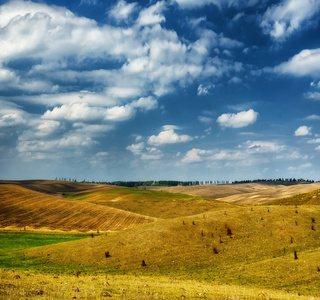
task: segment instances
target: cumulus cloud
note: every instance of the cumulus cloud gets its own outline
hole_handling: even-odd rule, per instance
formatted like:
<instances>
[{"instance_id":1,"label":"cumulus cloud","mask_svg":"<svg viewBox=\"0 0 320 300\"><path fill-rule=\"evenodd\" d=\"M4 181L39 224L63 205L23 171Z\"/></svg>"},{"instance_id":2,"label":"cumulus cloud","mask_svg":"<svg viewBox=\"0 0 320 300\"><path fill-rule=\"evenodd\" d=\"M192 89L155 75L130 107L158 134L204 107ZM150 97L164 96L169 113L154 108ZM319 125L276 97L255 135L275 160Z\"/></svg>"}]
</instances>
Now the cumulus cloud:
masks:
<instances>
[{"instance_id":1,"label":"cumulus cloud","mask_svg":"<svg viewBox=\"0 0 320 300\"><path fill-rule=\"evenodd\" d=\"M230 114L222 114L222 115L218 117L217 121L220 126L224 128L228 127L233 128L240 128L245 127L252 124L256 122L258 115L259 114L252 109L251 109L247 111L243 111L236 114L228 113Z\"/></svg>"},{"instance_id":2,"label":"cumulus cloud","mask_svg":"<svg viewBox=\"0 0 320 300\"><path fill-rule=\"evenodd\" d=\"M128 150L132 152L133 154L137 155L141 155L143 150L144 150L145 146L145 143L143 142L141 142L137 144L133 144L131 145L126 147L126 150Z\"/></svg>"},{"instance_id":3,"label":"cumulus cloud","mask_svg":"<svg viewBox=\"0 0 320 300\"><path fill-rule=\"evenodd\" d=\"M163 131L162 131L157 135L153 135L149 137L148 142L148 144L155 145L163 145L168 144L183 143L188 142L193 140L193 137L192 137L188 135L180 135L176 133L175 133L174 129L167 129Z\"/></svg>"},{"instance_id":4,"label":"cumulus cloud","mask_svg":"<svg viewBox=\"0 0 320 300\"><path fill-rule=\"evenodd\" d=\"M131 106L134 108L139 108L146 111L152 110L157 108L158 106L158 101L154 98L150 96L148 97L143 97L136 101L132 102Z\"/></svg>"},{"instance_id":5,"label":"cumulus cloud","mask_svg":"<svg viewBox=\"0 0 320 300\"><path fill-rule=\"evenodd\" d=\"M275 67L273 71L285 74L290 74L296 76L316 76L320 74L320 48L316 49L306 49L297 54L287 61Z\"/></svg>"},{"instance_id":6,"label":"cumulus cloud","mask_svg":"<svg viewBox=\"0 0 320 300\"><path fill-rule=\"evenodd\" d=\"M295 131L294 135L295 133L295 136L304 136L311 135L311 131L312 127L305 126L301 126Z\"/></svg>"},{"instance_id":7,"label":"cumulus cloud","mask_svg":"<svg viewBox=\"0 0 320 300\"><path fill-rule=\"evenodd\" d=\"M305 23L316 15L320 8L320 4L319 1L311 0L302 1L290 0L284 0L277 4L276 4L268 8L262 19L261 24L260 24L263 29L264 33L270 35L273 39L277 40L282 41L301 28Z\"/></svg>"},{"instance_id":8,"label":"cumulus cloud","mask_svg":"<svg viewBox=\"0 0 320 300\"><path fill-rule=\"evenodd\" d=\"M131 151L134 155L139 156L141 160L147 160L145 161L152 160L158 160L162 158L163 157L163 153L162 155L161 151L154 147L145 147L145 143L143 142L139 142L141 143L133 144L131 145L126 147L126 150Z\"/></svg>"},{"instance_id":9,"label":"cumulus cloud","mask_svg":"<svg viewBox=\"0 0 320 300\"><path fill-rule=\"evenodd\" d=\"M126 22L129 20L130 16L137 8L137 3L133 2L134 3L127 3L126 1L122 0L121 0L109 11L109 15L118 22L124 21Z\"/></svg>"},{"instance_id":10,"label":"cumulus cloud","mask_svg":"<svg viewBox=\"0 0 320 300\"><path fill-rule=\"evenodd\" d=\"M186 155L181 160L182 163L191 163L200 162L202 161L202 157L200 157L208 152L206 150L196 149L198 148L194 148L190 150L186 153Z\"/></svg>"},{"instance_id":11,"label":"cumulus cloud","mask_svg":"<svg viewBox=\"0 0 320 300\"><path fill-rule=\"evenodd\" d=\"M153 5L147 8L142 10L140 13L137 21L140 26L151 25L157 24L165 21L165 16L164 18L163 12L166 8L166 3L163 1L158 1Z\"/></svg>"}]
</instances>

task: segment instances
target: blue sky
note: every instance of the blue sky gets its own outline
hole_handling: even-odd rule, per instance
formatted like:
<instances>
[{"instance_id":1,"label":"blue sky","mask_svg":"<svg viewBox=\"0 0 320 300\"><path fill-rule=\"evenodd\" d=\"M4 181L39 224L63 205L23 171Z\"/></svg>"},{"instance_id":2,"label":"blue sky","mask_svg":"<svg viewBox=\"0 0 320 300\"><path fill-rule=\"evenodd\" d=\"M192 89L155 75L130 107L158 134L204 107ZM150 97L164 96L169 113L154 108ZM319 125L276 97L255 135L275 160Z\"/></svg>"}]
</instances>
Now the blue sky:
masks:
<instances>
[{"instance_id":1,"label":"blue sky","mask_svg":"<svg viewBox=\"0 0 320 300\"><path fill-rule=\"evenodd\" d=\"M320 23L320 2L316 0L213 0L121 1L89 0L62 1L0 1L0 179L52 179L61 177L92 180L239 180L261 178L293 178L320 179Z\"/></svg>"}]
</instances>

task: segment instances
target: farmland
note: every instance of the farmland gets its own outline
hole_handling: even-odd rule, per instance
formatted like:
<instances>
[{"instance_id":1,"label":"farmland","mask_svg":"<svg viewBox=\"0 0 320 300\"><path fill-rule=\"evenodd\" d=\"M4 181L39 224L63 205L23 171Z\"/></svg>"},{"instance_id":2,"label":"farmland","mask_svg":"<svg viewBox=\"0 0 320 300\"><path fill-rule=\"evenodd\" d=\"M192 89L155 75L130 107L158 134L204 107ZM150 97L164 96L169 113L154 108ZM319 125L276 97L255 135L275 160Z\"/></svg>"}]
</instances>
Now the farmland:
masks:
<instances>
[{"instance_id":1,"label":"farmland","mask_svg":"<svg viewBox=\"0 0 320 300\"><path fill-rule=\"evenodd\" d=\"M318 184L298 185L287 187L260 185L234 185L217 187L220 197L206 197L162 190L155 191L95 185L61 188L57 189L57 182L46 182L45 186L49 193L44 192L44 184L35 182L31 190L22 182L15 184L0 184L0 222L1 228L0 267L0 299L23 299L41 296L45 299L66 299L70 298L99 299L109 296L121 299L276 299L312 299L320 298L319 286L320 282L320 193ZM245 194L250 201L230 201L230 197L238 196L245 200ZM277 189L279 197L274 198Z\"/></svg>"}]
</instances>

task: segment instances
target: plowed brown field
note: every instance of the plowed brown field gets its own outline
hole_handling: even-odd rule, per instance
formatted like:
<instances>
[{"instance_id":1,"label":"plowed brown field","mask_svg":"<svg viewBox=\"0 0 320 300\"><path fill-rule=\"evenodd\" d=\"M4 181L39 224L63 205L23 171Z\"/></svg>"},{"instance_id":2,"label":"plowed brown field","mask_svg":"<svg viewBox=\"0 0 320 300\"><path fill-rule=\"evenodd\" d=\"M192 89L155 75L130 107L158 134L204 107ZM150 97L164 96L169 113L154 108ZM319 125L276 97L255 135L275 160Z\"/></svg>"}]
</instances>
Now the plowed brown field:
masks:
<instances>
[{"instance_id":1,"label":"plowed brown field","mask_svg":"<svg viewBox=\"0 0 320 300\"><path fill-rule=\"evenodd\" d=\"M153 222L155 218L145 216L105 206L71 200L67 200L60 197L45 194L26 189L16 185L2 184L0 187L0 226L5 227L9 226L20 228L27 226L33 228L43 228L65 230L70 230L87 231L98 230L105 231L109 230L116 231L131 227L145 223Z\"/></svg>"}]
</instances>

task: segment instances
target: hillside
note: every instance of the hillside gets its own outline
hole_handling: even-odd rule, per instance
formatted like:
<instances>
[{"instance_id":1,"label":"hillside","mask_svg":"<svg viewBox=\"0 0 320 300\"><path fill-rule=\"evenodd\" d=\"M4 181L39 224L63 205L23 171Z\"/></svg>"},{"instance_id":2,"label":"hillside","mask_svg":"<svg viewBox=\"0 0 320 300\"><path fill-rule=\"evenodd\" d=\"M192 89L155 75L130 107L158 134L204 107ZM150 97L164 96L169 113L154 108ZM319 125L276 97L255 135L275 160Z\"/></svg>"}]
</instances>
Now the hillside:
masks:
<instances>
[{"instance_id":1,"label":"hillside","mask_svg":"<svg viewBox=\"0 0 320 300\"><path fill-rule=\"evenodd\" d=\"M218 283L259 285L264 287L283 288L309 293L317 293L320 282L320 260L320 232L318 225L320 218L320 212L317 206L302 206L297 209L293 206L260 206L255 208L245 207L233 207L224 212L220 211L210 212L206 214L159 221L118 232L111 233L106 236L32 249L26 252L28 256L36 257L43 260L65 265L82 265L93 266L111 272L127 272L136 274L172 276ZM145 267L141 266L142 259L147 263ZM293 258L295 250L299 259ZM110 256L106 257L107 250Z\"/></svg>"},{"instance_id":2,"label":"hillside","mask_svg":"<svg viewBox=\"0 0 320 300\"><path fill-rule=\"evenodd\" d=\"M183 186L169 187L147 187L148 189L165 191L173 193L181 193L194 196L212 198L232 203L243 204L247 205L264 203L268 201L286 197L290 197L299 194L309 192L315 190L320 189L320 183L310 183L312 184L301 183L293 185L287 185L256 183L246 183L244 184L209 185L188 186L184 187Z\"/></svg>"},{"instance_id":3,"label":"hillside","mask_svg":"<svg viewBox=\"0 0 320 300\"><path fill-rule=\"evenodd\" d=\"M71 193L90 190L95 189L104 188L107 186L96 184L86 183L70 182L64 181L42 180L21 180L13 181L1 180L0 183L0 189L2 184L10 184L20 186L24 188L39 192L48 194L53 195L60 195L64 193Z\"/></svg>"},{"instance_id":4,"label":"hillside","mask_svg":"<svg viewBox=\"0 0 320 300\"><path fill-rule=\"evenodd\" d=\"M255 184L197 187L216 195L230 195L219 200L177 193L99 185L78 185L74 183L42 182L14 184L0 184L0 226L7 228L76 231L110 231L107 233L88 238L39 247L22 247L23 251L10 256L18 260L16 265L30 263L31 268L40 266L44 269L68 270L74 274L78 270L85 274L92 271L111 276L129 276L131 282L126 282L131 288L137 277L144 276L147 286L153 281L164 280L163 291L170 295L166 284L173 279L180 280L179 287L186 279L197 283L197 285L234 286L238 296L240 288L257 291L253 296L248 298L243 290L244 299L267 298L257 292L262 289L282 294L281 299L289 299L283 293L320 296L318 288L320 284L320 205L319 184L311 184L288 186L274 186ZM137 299L150 299L141 294L141 289L136 287ZM23 240L29 234L27 230L20 233L19 238ZM119 297L125 299L123 292L118 289ZM178 298L181 294L179 290L174 292ZM124 279L118 284L122 285L128 279ZM42 189L41 193L31 189ZM52 195L44 194L45 189ZM29 186L29 190L21 185Z\"/></svg>"},{"instance_id":5,"label":"hillside","mask_svg":"<svg viewBox=\"0 0 320 300\"><path fill-rule=\"evenodd\" d=\"M155 219L153 218L109 207L97 205L90 203L68 200L56 196L48 195L23 188L19 186L2 184L0 187L0 227L6 227L21 228L25 227L34 228L41 228L65 230L92 231L100 230L104 231L109 230L120 230L145 223L153 222Z\"/></svg>"},{"instance_id":6,"label":"hillside","mask_svg":"<svg viewBox=\"0 0 320 300\"><path fill-rule=\"evenodd\" d=\"M81 201L115 208L140 214L158 218L165 218L165 219L183 216L189 216L215 210L220 210L229 208L232 204L227 203L208 198L195 197L183 194L160 191L152 191L140 189L117 187L107 187L102 189L69 194L68 193L67 198Z\"/></svg>"}]
</instances>

